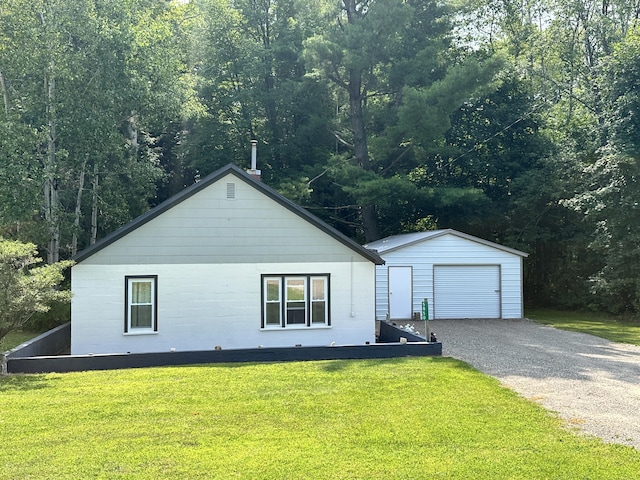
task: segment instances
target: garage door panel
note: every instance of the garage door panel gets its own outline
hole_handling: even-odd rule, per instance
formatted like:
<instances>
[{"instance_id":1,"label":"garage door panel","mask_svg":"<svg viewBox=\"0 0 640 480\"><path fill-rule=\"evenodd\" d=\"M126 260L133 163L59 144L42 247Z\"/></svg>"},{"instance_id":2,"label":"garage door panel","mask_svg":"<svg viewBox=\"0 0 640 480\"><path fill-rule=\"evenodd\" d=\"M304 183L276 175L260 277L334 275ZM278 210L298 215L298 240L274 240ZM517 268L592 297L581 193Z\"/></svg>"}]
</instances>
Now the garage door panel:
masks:
<instances>
[{"instance_id":1,"label":"garage door panel","mask_svg":"<svg viewBox=\"0 0 640 480\"><path fill-rule=\"evenodd\" d=\"M435 265L434 270L434 318L438 319L457 318L501 318L500 265Z\"/></svg>"}]
</instances>

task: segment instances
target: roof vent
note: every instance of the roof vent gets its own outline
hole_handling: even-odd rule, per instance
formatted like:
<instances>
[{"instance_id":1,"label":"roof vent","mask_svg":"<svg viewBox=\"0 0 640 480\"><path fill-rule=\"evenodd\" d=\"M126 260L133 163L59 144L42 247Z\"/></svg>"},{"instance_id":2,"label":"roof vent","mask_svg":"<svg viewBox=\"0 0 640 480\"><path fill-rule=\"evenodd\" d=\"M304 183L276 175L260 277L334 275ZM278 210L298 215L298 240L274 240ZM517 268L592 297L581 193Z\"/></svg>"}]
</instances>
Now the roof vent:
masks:
<instances>
[{"instance_id":1,"label":"roof vent","mask_svg":"<svg viewBox=\"0 0 640 480\"><path fill-rule=\"evenodd\" d=\"M230 182L226 184L227 189L226 192L226 198L229 199L235 199L236 197L236 191L235 187L236 187L235 183Z\"/></svg>"}]
</instances>

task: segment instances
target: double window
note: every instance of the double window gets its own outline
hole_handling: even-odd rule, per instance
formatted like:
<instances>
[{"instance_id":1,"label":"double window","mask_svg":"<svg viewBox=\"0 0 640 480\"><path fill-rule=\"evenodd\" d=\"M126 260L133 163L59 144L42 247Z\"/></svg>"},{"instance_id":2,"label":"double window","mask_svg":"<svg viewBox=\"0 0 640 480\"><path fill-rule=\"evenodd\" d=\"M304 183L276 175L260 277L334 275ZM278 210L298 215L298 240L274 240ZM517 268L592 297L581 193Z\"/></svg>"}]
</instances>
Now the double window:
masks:
<instances>
[{"instance_id":1,"label":"double window","mask_svg":"<svg viewBox=\"0 0 640 480\"><path fill-rule=\"evenodd\" d=\"M125 294L126 300L125 323L124 329L125 333L152 333L157 331L157 276L127 276L125 279Z\"/></svg>"},{"instance_id":2,"label":"double window","mask_svg":"<svg viewBox=\"0 0 640 480\"><path fill-rule=\"evenodd\" d=\"M262 328L287 327L305 327L330 326L329 289L329 275L262 275Z\"/></svg>"}]
</instances>

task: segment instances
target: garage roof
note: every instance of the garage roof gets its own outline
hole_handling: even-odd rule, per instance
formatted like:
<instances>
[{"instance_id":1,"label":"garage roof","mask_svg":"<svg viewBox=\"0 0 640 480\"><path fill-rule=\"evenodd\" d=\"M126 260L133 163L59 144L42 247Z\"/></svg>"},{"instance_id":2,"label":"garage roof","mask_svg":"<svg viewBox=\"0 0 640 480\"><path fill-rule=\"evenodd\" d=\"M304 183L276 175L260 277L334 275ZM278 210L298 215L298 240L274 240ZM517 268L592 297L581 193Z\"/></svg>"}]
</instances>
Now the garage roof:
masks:
<instances>
[{"instance_id":1,"label":"garage roof","mask_svg":"<svg viewBox=\"0 0 640 480\"><path fill-rule=\"evenodd\" d=\"M453 235L462 238L523 257L528 257L527 253L492 242L461 232L451 229L436 230L421 232L416 232L391 236L364 245L364 248L374 250L381 254L391 252L405 247L411 245L446 235Z\"/></svg>"}]
</instances>

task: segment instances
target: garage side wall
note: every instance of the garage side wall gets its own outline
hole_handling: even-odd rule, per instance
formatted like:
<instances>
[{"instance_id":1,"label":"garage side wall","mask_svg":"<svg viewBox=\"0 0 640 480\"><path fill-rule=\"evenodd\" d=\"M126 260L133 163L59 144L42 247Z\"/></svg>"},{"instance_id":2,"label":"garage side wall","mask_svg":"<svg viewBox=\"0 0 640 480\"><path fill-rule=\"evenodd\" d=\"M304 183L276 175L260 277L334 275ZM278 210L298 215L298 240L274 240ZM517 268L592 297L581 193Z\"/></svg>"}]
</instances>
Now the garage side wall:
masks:
<instances>
[{"instance_id":1,"label":"garage side wall","mask_svg":"<svg viewBox=\"0 0 640 480\"><path fill-rule=\"evenodd\" d=\"M522 257L487 245L453 235L444 235L430 239L380 254L387 264L376 267L376 319L381 320L386 319L389 311L388 292L388 266L413 266L413 312L421 312L423 299L427 298L431 307L434 303L433 265L499 265L501 277L501 318L521 318L523 314L522 279ZM433 319L433 311L430 307L430 318Z\"/></svg>"}]
</instances>

